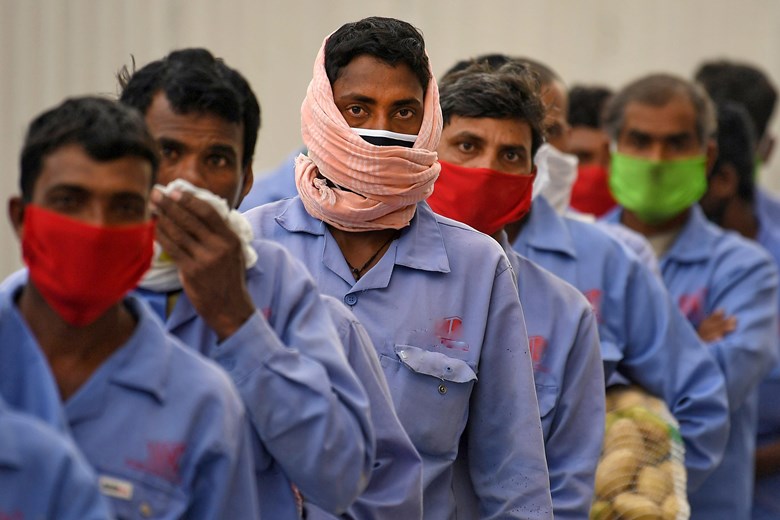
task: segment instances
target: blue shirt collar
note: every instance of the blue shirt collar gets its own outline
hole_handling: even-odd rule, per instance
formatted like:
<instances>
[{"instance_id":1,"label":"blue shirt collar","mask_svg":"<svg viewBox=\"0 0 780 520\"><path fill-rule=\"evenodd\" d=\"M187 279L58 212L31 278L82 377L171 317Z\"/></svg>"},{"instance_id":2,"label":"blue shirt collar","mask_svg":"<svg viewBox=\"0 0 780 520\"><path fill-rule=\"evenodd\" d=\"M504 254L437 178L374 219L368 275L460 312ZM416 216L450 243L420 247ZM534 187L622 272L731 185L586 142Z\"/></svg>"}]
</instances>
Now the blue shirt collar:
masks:
<instances>
[{"instance_id":1,"label":"blue shirt collar","mask_svg":"<svg viewBox=\"0 0 780 520\"><path fill-rule=\"evenodd\" d=\"M708 260L718 238L724 232L707 220L698 204L694 204L690 209L689 216L678 236L668 252L658 260L663 261L670 260L684 262L700 262ZM619 205L604 216L603 220L615 223L620 223L623 210Z\"/></svg>"},{"instance_id":2,"label":"blue shirt collar","mask_svg":"<svg viewBox=\"0 0 780 520\"><path fill-rule=\"evenodd\" d=\"M531 210L528 219L520 233L524 242L535 249L555 251L565 254L572 258L577 258L576 248L568 226L562 216L558 215L543 195L539 195L533 200Z\"/></svg>"},{"instance_id":3,"label":"blue shirt collar","mask_svg":"<svg viewBox=\"0 0 780 520\"><path fill-rule=\"evenodd\" d=\"M410 268L435 272L451 272L439 221L441 217L437 216L425 202L417 204L417 210L409 225L403 230L398 242L395 260L395 265L402 265ZM295 197L280 206L280 211L274 218L279 225L289 232L301 232L321 236L325 234L327 228L323 222L314 218L307 213L299 197Z\"/></svg>"}]
</instances>

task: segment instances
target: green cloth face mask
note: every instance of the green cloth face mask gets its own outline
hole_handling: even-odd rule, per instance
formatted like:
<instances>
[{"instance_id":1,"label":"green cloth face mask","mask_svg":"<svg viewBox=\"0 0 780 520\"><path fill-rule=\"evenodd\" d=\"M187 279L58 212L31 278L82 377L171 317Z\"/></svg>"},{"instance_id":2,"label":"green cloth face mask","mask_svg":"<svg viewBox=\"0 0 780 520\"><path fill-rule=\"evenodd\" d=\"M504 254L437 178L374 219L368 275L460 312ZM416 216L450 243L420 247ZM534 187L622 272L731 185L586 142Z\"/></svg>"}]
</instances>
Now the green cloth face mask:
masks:
<instances>
[{"instance_id":1,"label":"green cloth face mask","mask_svg":"<svg viewBox=\"0 0 780 520\"><path fill-rule=\"evenodd\" d=\"M663 222L679 214L697 202L707 190L706 159L704 155L681 159L656 161L640 158L613 152L612 156L609 183L610 189L617 202L647 224L655 224Z\"/></svg>"}]
</instances>

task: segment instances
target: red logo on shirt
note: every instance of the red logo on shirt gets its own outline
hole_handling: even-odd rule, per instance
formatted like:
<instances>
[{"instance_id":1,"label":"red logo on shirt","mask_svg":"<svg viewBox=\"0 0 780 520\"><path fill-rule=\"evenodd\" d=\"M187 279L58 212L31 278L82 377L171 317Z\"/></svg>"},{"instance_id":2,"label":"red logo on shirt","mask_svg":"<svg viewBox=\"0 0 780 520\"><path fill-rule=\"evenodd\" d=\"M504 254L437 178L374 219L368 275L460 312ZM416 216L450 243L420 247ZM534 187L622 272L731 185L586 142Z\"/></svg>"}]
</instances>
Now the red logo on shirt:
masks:
<instances>
[{"instance_id":1,"label":"red logo on shirt","mask_svg":"<svg viewBox=\"0 0 780 520\"><path fill-rule=\"evenodd\" d=\"M678 305L681 311L691 323L697 324L702 321L706 315L704 306L705 306L704 302L706 294L706 289L701 289L692 293L681 295L678 300Z\"/></svg>"},{"instance_id":2,"label":"red logo on shirt","mask_svg":"<svg viewBox=\"0 0 780 520\"><path fill-rule=\"evenodd\" d=\"M460 341L462 332L462 319L459 317L449 317L439 321L436 326L436 334L439 338L440 344L448 348L468 351L469 347L467 343Z\"/></svg>"},{"instance_id":3,"label":"red logo on shirt","mask_svg":"<svg viewBox=\"0 0 780 520\"><path fill-rule=\"evenodd\" d=\"M24 515L22 512L16 511L12 513L0 512L0 520L24 520Z\"/></svg>"},{"instance_id":4,"label":"red logo on shirt","mask_svg":"<svg viewBox=\"0 0 780 520\"><path fill-rule=\"evenodd\" d=\"M180 482L180 460L186 448L184 443L148 441L147 444L147 459L143 461L128 459L127 464L129 467L155 475L175 484Z\"/></svg>"},{"instance_id":5,"label":"red logo on shirt","mask_svg":"<svg viewBox=\"0 0 780 520\"><path fill-rule=\"evenodd\" d=\"M601 312L601 307L602 291L598 289L591 289L583 293L586 298L590 304L592 308L597 319L598 323L602 323Z\"/></svg>"},{"instance_id":6,"label":"red logo on shirt","mask_svg":"<svg viewBox=\"0 0 780 520\"><path fill-rule=\"evenodd\" d=\"M529 345L530 353L535 371L540 369L541 362L548 344L547 340L541 336L529 336Z\"/></svg>"}]
</instances>

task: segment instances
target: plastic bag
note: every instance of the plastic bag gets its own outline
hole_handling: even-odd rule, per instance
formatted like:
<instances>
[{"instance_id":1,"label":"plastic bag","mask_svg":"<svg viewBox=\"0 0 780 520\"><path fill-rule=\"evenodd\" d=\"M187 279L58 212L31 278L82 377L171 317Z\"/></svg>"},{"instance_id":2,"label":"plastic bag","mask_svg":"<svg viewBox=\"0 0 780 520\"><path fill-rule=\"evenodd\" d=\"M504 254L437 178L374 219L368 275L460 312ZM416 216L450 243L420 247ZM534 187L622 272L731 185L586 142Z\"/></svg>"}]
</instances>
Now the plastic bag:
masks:
<instances>
[{"instance_id":1,"label":"plastic bag","mask_svg":"<svg viewBox=\"0 0 780 520\"><path fill-rule=\"evenodd\" d=\"M615 386L607 389L607 410L605 435L601 458L595 474L595 494L590 513L590 520L687 520L691 515L686 493L686 472L684 464L684 447L678 424L663 401L649 394L637 386Z\"/></svg>"}]
</instances>

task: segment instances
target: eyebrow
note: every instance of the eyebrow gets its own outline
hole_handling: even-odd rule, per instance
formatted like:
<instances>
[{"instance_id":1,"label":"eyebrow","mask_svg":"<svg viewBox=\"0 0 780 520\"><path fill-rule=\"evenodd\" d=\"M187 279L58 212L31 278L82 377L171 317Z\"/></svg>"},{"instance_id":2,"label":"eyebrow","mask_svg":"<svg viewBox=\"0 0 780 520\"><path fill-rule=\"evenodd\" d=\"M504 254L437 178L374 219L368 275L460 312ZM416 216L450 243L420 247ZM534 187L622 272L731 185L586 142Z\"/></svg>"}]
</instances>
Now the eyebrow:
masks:
<instances>
[{"instance_id":1,"label":"eyebrow","mask_svg":"<svg viewBox=\"0 0 780 520\"><path fill-rule=\"evenodd\" d=\"M478 135L471 132L467 130L462 130L454 135L453 138L467 138L476 141L480 143L484 143L485 139Z\"/></svg>"},{"instance_id":2,"label":"eyebrow","mask_svg":"<svg viewBox=\"0 0 780 520\"><path fill-rule=\"evenodd\" d=\"M213 153L215 152L224 154L233 157L237 157L237 152L234 147L228 145L220 144L216 144L209 146L208 150Z\"/></svg>"}]
</instances>

